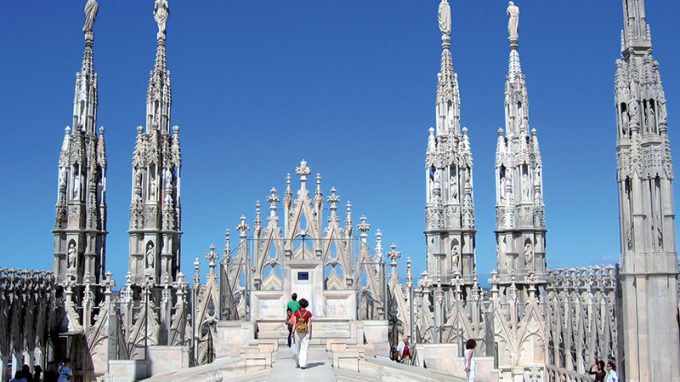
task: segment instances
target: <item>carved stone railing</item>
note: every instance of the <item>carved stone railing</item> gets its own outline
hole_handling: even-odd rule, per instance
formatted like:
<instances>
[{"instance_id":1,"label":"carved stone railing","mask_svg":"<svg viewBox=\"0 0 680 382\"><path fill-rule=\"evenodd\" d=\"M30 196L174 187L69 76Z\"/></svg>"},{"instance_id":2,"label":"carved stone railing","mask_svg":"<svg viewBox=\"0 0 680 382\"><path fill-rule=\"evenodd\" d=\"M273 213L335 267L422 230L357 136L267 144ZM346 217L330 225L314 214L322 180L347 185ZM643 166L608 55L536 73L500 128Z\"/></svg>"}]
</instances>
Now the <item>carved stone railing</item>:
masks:
<instances>
[{"instance_id":1,"label":"carved stone railing","mask_svg":"<svg viewBox=\"0 0 680 382\"><path fill-rule=\"evenodd\" d=\"M547 380L551 382L590 382L593 380L593 376L589 375L585 375L574 372L569 371L549 365L547 368L548 378Z\"/></svg>"},{"instance_id":2,"label":"carved stone railing","mask_svg":"<svg viewBox=\"0 0 680 382\"><path fill-rule=\"evenodd\" d=\"M586 375L588 367L597 360L620 362L619 351L619 313L620 301L618 291L618 267L610 265L584 268L558 269L549 271L548 276L546 310L548 342L548 352L547 365L569 381L592 380Z\"/></svg>"},{"instance_id":3,"label":"carved stone railing","mask_svg":"<svg viewBox=\"0 0 680 382\"><path fill-rule=\"evenodd\" d=\"M51 272L41 271L0 268L0 375L4 376L6 371L8 356L19 368L22 354L30 355L22 361L30 366L37 365L46 366L48 353L47 346L49 336L56 330L59 307L54 293L55 278Z\"/></svg>"}]
</instances>

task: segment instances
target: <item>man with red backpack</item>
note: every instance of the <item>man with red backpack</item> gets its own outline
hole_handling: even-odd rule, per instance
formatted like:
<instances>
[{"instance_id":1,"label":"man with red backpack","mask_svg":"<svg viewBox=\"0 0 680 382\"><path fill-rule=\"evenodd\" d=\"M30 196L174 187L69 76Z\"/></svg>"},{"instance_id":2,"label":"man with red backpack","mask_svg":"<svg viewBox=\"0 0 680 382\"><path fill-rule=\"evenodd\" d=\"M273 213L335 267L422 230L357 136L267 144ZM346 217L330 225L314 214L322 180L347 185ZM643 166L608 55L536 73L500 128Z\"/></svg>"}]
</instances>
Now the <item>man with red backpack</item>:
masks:
<instances>
[{"instance_id":1,"label":"man with red backpack","mask_svg":"<svg viewBox=\"0 0 680 382\"><path fill-rule=\"evenodd\" d=\"M293 326L295 333L295 344L297 348L297 366L304 370L307 366L307 356L308 346L311 339L312 327L311 319L312 315L311 311L307 310L309 304L306 299L302 298L299 302L300 306L299 310L295 311L292 317L294 318Z\"/></svg>"}]
</instances>

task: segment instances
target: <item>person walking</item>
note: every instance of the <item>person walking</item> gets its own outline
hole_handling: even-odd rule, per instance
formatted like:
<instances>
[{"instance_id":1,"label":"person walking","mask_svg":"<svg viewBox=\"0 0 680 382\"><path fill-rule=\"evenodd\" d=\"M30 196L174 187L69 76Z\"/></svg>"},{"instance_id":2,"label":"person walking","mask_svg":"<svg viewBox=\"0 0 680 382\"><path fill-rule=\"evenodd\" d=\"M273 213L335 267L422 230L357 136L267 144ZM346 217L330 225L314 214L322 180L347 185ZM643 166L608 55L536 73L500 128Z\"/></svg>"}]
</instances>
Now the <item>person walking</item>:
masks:
<instances>
[{"instance_id":1,"label":"person walking","mask_svg":"<svg viewBox=\"0 0 680 382\"><path fill-rule=\"evenodd\" d=\"M600 360L598 360L595 364L591 365L590 369L589 369L588 373L595 376L594 382L605 382L606 373L605 369L605 365L604 361Z\"/></svg>"},{"instance_id":2,"label":"person walking","mask_svg":"<svg viewBox=\"0 0 680 382\"><path fill-rule=\"evenodd\" d=\"M27 382L27 380L23 375L22 371L21 370L17 370L13 379L10 380L10 382Z\"/></svg>"},{"instance_id":3,"label":"person walking","mask_svg":"<svg viewBox=\"0 0 680 382\"><path fill-rule=\"evenodd\" d=\"M67 358L66 358L60 366L59 371L59 376L57 382L70 382L73 377L73 373L71 367L71 360Z\"/></svg>"},{"instance_id":4,"label":"person walking","mask_svg":"<svg viewBox=\"0 0 680 382\"><path fill-rule=\"evenodd\" d=\"M287 344L290 349L292 340L293 333L293 329L292 312L290 308L287 308L287 312L286 310L287 316L286 324L288 331L288 333Z\"/></svg>"},{"instance_id":5,"label":"person walking","mask_svg":"<svg viewBox=\"0 0 680 382\"><path fill-rule=\"evenodd\" d=\"M43 382L44 380L44 374L42 369L41 366L37 365L34 368L34 377L33 381L36 382Z\"/></svg>"},{"instance_id":6,"label":"person walking","mask_svg":"<svg viewBox=\"0 0 680 382\"><path fill-rule=\"evenodd\" d=\"M299 310L301 306L299 302L297 301L297 297L298 297L296 293L293 293L291 297L291 301L289 301L287 305L287 309L290 309L293 315L297 310Z\"/></svg>"},{"instance_id":7,"label":"person walking","mask_svg":"<svg viewBox=\"0 0 680 382\"><path fill-rule=\"evenodd\" d=\"M293 316L294 320L293 326L295 331L295 337L296 353L297 367L304 369L307 367L307 356L308 348L312 335L312 313L307 309L309 304L306 299L303 298L299 301L300 309L294 312Z\"/></svg>"},{"instance_id":8,"label":"person walking","mask_svg":"<svg viewBox=\"0 0 680 382\"><path fill-rule=\"evenodd\" d=\"M613 362L612 361L608 361L606 367L607 371L606 378L606 382L619 382L619 380L618 376L616 372L616 368Z\"/></svg>"},{"instance_id":9,"label":"person walking","mask_svg":"<svg viewBox=\"0 0 680 382\"><path fill-rule=\"evenodd\" d=\"M410 340L410 336L407 334L399 344L397 348L398 358L398 362L403 363L410 363L412 359Z\"/></svg>"},{"instance_id":10,"label":"person walking","mask_svg":"<svg viewBox=\"0 0 680 382\"><path fill-rule=\"evenodd\" d=\"M474 354L474 350L476 347L476 341L473 339L467 339L465 346L466 349L464 354L465 356L465 371L467 374L467 382L474 382L476 378L476 358Z\"/></svg>"}]
</instances>

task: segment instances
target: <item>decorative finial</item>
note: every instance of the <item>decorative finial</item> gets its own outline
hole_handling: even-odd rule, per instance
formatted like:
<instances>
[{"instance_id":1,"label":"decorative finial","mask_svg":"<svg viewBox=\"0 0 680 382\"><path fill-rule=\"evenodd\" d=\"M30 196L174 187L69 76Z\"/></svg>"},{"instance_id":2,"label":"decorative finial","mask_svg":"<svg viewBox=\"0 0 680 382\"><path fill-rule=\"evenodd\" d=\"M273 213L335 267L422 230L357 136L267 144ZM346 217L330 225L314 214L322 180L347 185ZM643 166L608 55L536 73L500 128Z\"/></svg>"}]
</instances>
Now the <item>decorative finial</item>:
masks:
<instances>
[{"instance_id":1,"label":"decorative finial","mask_svg":"<svg viewBox=\"0 0 680 382\"><path fill-rule=\"evenodd\" d=\"M158 25L158 32L157 37L160 39L165 39L166 33L166 25L167 19L169 15L169 8L167 0L155 0L154 11L154 18Z\"/></svg>"},{"instance_id":2,"label":"decorative finial","mask_svg":"<svg viewBox=\"0 0 680 382\"><path fill-rule=\"evenodd\" d=\"M305 189L305 185L307 178L306 176L310 174L311 173L311 169L307 166L307 162L303 159L300 163L300 166L296 168L295 173L300 176L301 186L303 190Z\"/></svg>"},{"instance_id":3,"label":"decorative finial","mask_svg":"<svg viewBox=\"0 0 680 382\"><path fill-rule=\"evenodd\" d=\"M219 257L215 251L215 245L211 244L209 248L209 252L207 253L205 257L209 262L209 266L212 272L213 270L214 272L214 268L216 265L216 261Z\"/></svg>"},{"instance_id":4,"label":"decorative finial","mask_svg":"<svg viewBox=\"0 0 680 382\"><path fill-rule=\"evenodd\" d=\"M229 259L231 254L230 233L229 229L225 230L225 246L224 251L226 260L227 259Z\"/></svg>"},{"instance_id":5,"label":"decorative finial","mask_svg":"<svg viewBox=\"0 0 680 382\"><path fill-rule=\"evenodd\" d=\"M246 236L245 232L249 229L249 227L246 223L246 219L245 215L242 215L240 218L240 223L236 228L240 233L240 237L243 238L247 237Z\"/></svg>"},{"instance_id":6,"label":"decorative finial","mask_svg":"<svg viewBox=\"0 0 680 382\"><path fill-rule=\"evenodd\" d=\"M82 29L84 33L92 33L93 25L98 12L98 4L96 0L87 0L84 8L85 18L85 22Z\"/></svg>"},{"instance_id":7,"label":"decorative finial","mask_svg":"<svg viewBox=\"0 0 680 382\"><path fill-rule=\"evenodd\" d=\"M517 48L518 46L519 37L518 33L519 19L520 12L519 7L515 5L513 1L509 1L507 11L507 15L509 16L508 27L509 36L510 44L511 48Z\"/></svg>"},{"instance_id":8,"label":"decorative finial","mask_svg":"<svg viewBox=\"0 0 680 382\"><path fill-rule=\"evenodd\" d=\"M340 200L340 196L337 195L336 192L337 191L335 187L331 187L330 192L332 193L327 197L327 201L330 203L330 207L332 214L335 214L335 212L337 208L337 204Z\"/></svg>"},{"instance_id":9,"label":"decorative finial","mask_svg":"<svg viewBox=\"0 0 680 382\"><path fill-rule=\"evenodd\" d=\"M441 0L439 7L439 11L438 15L439 27L440 30L443 35L449 35L451 31L451 9L449 4L447 0Z\"/></svg>"},{"instance_id":10,"label":"decorative finial","mask_svg":"<svg viewBox=\"0 0 680 382\"><path fill-rule=\"evenodd\" d=\"M393 242L390 247L390 251L387 254L390 259L391 259L392 263L392 264L396 265L396 260L398 260L401 256L401 252L397 250L397 245ZM410 264L410 257L409 259L409 266Z\"/></svg>"},{"instance_id":11,"label":"decorative finial","mask_svg":"<svg viewBox=\"0 0 680 382\"><path fill-rule=\"evenodd\" d=\"M362 240L365 241L367 234L367 233L370 229L370 224L367 223L367 219L365 215L362 215L360 218L361 223L357 225L357 228L361 233Z\"/></svg>"}]
</instances>

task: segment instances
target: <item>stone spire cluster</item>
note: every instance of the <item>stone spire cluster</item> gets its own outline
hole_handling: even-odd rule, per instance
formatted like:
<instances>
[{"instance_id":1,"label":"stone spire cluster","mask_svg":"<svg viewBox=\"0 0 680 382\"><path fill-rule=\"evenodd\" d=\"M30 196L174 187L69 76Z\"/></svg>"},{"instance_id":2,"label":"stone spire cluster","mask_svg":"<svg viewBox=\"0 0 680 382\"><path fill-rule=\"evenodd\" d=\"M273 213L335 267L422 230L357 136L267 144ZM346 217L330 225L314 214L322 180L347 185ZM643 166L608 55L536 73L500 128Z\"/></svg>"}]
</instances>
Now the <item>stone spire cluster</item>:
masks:
<instances>
[{"instance_id":1,"label":"stone spire cluster","mask_svg":"<svg viewBox=\"0 0 680 382\"><path fill-rule=\"evenodd\" d=\"M100 127L98 135L96 128L98 100L97 75L94 70L94 33L92 28L96 17L98 5L96 1L89 0L85 7L86 22L83 28L85 44L81 69L76 75L72 127L66 127L58 167L58 187L54 236L54 259L53 270L59 282L63 284L67 278L75 278L75 283L99 283L105 274L106 205L105 197L106 189L106 153L104 141L104 129Z\"/></svg>"},{"instance_id":2,"label":"stone spire cluster","mask_svg":"<svg viewBox=\"0 0 680 382\"><path fill-rule=\"evenodd\" d=\"M625 377L627 381L680 380L674 367L680 360L677 322L671 318L676 316L677 302L676 286L678 265L676 250L672 184L673 174L667 123L666 100L659 71L659 64L652 56L651 32L646 20L644 0L623 0L624 24L621 40L622 57L617 62L615 90L617 118L617 180L619 196L622 276Z\"/></svg>"},{"instance_id":3,"label":"stone spire cluster","mask_svg":"<svg viewBox=\"0 0 680 382\"><path fill-rule=\"evenodd\" d=\"M518 286L531 274L537 276L539 281L545 281L546 272L544 211L542 177L542 162L536 130L529 130L528 96L525 76L522 72L519 53L519 36L517 28L519 21L519 8L511 1L508 7L510 44L509 65L505 88L505 130L499 128L496 155L495 173L496 185L496 224L498 284L507 286L515 279Z\"/></svg>"},{"instance_id":4,"label":"stone spire cluster","mask_svg":"<svg viewBox=\"0 0 680 382\"><path fill-rule=\"evenodd\" d=\"M450 38L451 30L451 9L447 0L442 0L439 6L439 26L442 37L441 69L438 75L438 81L436 101L436 129L430 128L426 156L426 228L425 232L427 243L427 272L433 277L448 283L459 276L469 285L473 284L475 273L475 228L472 177L472 156L466 128L460 129L460 97L457 76L453 68Z\"/></svg>"},{"instance_id":5,"label":"stone spire cluster","mask_svg":"<svg viewBox=\"0 0 680 382\"><path fill-rule=\"evenodd\" d=\"M132 194L129 231L130 236L129 271L135 284L142 285L149 276L159 283L165 280L175 281L180 264L181 211L180 198L181 160L180 144L177 125L170 130L171 102L171 90L170 73L166 65L166 24L169 13L167 0L155 0L154 17L158 25L156 58L154 67L150 74L146 110L146 128L138 126L132 165Z\"/></svg>"}]
</instances>

